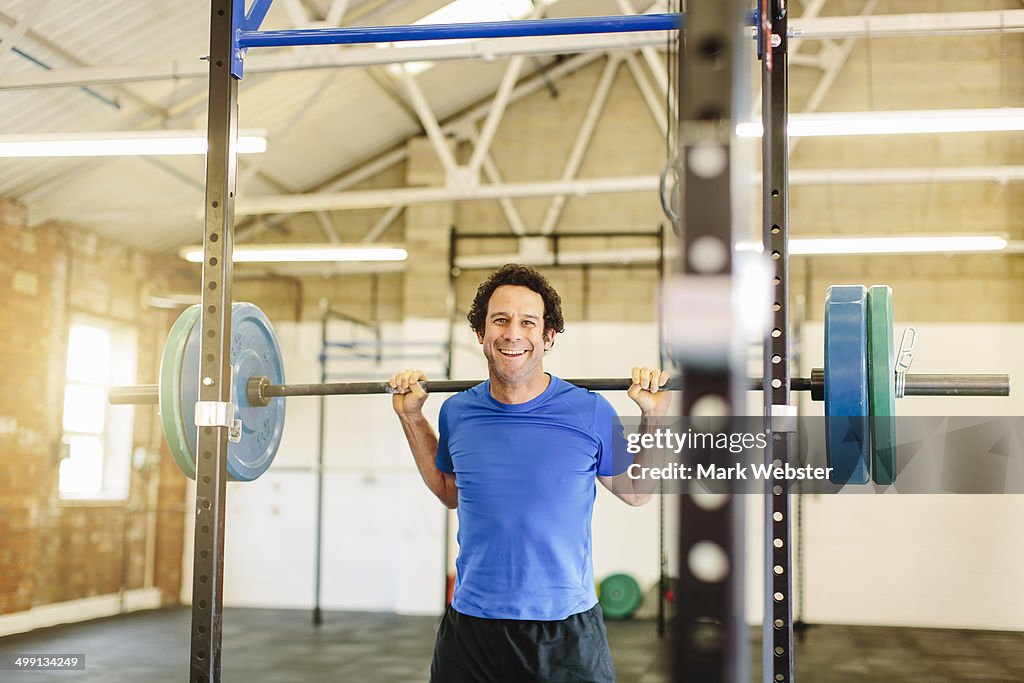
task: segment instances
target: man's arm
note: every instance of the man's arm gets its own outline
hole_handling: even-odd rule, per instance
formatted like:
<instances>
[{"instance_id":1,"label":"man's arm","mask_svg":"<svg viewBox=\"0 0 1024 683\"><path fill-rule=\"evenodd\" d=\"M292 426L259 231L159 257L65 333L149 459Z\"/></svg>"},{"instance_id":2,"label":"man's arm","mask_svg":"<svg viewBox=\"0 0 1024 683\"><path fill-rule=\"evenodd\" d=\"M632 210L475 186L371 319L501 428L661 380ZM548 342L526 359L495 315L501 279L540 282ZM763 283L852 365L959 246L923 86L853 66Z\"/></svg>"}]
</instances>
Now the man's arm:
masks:
<instances>
[{"instance_id":1,"label":"man's arm","mask_svg":"<svg viewBox=\"0 0 1024 683\"><path fill-rule=\"evenodd\" d=\"M669 373L655 368L634 367L632 371L632 384L626 393L641 407L641 419L638 432L642 434L652 429L654 418L667 416L671 398L669 393L658 391L669 380ZM658 485L657 481L646 479L636 479L629 477L628 470L616 476L598 476L599 481L617 497L632 506L640 506L650 501ZM644 449L635 455L634 463L643 468L654 466L659 451L653 449Z\"/></svg>"},{"instance_id":2,"label":"man's arm","mask_svg":"<svg viewBox=\"0 0 1024 683\"><path fill-rule=\"evenodd\" d=\"M398 416L421 477L429 489L448 509L456 509L458 502L458 495L455 475L443 472L436 467L436 459L438 444L438 437L422 412L422 407L428 395L419 382L428 378L421 371L408 370L396 374L390 378L389 385L397 391L392 398L393 408Z\"/></svg>"}]
</instances>

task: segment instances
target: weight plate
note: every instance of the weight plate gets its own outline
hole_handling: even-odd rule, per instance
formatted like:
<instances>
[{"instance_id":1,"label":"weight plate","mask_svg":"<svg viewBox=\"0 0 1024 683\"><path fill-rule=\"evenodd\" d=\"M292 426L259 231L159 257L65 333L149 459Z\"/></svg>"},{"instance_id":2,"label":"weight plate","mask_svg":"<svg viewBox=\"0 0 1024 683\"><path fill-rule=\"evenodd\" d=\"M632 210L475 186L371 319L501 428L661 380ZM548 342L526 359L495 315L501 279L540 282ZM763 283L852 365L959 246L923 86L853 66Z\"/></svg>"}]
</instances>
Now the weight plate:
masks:
<instances>
[{"instance_id":1,"label":"weight plate","mask_svg":"<svg viewBox=\"0 0 1024 683\"><path fill-rule=\"evenodd\" d=\"M606 618L613 620L619 620L628 618L635 612L642 602L643 596L639 585L633 577L627 574L613 574L604 579L600 584L600 597L599 602Z\"/></svg>"},{"instance_id":2,"label":"weight plate","mask_svg":"<svg viewBox=\"0 0 1024 683\"><path fill-rule=\"evenodd\" d=\"M895 481L897 461L895 406L895 386L894 311L891 287L877 284L868 290L867 324L868 328L868 365L872 476L875 483L889 486Z\"/></svg>"},{"instance_id":3,"label":"weight plate","mask_svg":"<svg viewBox=\"0 0 1024 683\"><path fill-rule=\"evenodd\" d=\"M195 479L196 466L185 425L190 425L194 433L194 404L182 403L182 383L185 348L191 332L200 313L200 306L194 305L183 311L172 327L164 347L160 365L159 384L159 407L164 435L172 458L186 476Z\"/></svg>"},{"instance_id":4,"label":"weight plate","mask_svg":"<svg viewBox=\"0 0 1024 683\"><path fill-rule=\"evenodd\" d=\"M250 406L246 396L246 385L249 378L255 376L267 376L271 384L284 384L283 362L276 336L269 320L263 312L252 303L233 303L230 360L232 367L232 388L233 418L241 422L237 442L229 441L227 470L231 479L238 481L251 481L258 477L270 467L281 441L285 416L285 400L275 396L266 407ZM181 399L183 406L194 406L198 399L200 325L194 325L186 345L183 376L192 380L183 384ZM197 453L197 434L194 424L194 414L190 414L189 424L193 427L186 432L191 453Z\"/></svg>"},{"instance_id":5,"label":"weight plate","mask_svg":"<svg viewBox=\"0 0 1024 683\"><path fill-rule=\"evenodd\" d=\"M825 319L825 366L824 371L826 426L826 448L828 463L832 470L830 478L834 484L866 484L869 477L869 452L867 350L867 302L866 287L859 285L836 285L829 287L826 296Z\"/></svg>"}]
</instances>

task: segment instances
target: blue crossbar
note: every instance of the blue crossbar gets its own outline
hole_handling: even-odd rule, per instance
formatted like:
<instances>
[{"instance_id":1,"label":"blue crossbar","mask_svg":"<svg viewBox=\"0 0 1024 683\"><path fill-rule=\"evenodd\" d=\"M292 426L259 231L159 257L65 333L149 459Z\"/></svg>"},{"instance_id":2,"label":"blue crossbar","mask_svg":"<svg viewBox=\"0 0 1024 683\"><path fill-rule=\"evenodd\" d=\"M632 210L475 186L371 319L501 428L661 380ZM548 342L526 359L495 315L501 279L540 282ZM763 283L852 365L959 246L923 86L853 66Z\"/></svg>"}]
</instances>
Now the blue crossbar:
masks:
<instances>
[{"instance_id":1,"label":"blue crossbar","mask_svg":"<svg viewBox=\"0 0 1024 683\"><path fill-rule=\"evenodd\" d=\"M472 23L305 29L262 31L239 31L237 43L239 48L271 47L402 42L407 41L544 36L675 30L680 29L684 14L676 13L589 17L580 17Z\"/></svg>"}]
</instances>

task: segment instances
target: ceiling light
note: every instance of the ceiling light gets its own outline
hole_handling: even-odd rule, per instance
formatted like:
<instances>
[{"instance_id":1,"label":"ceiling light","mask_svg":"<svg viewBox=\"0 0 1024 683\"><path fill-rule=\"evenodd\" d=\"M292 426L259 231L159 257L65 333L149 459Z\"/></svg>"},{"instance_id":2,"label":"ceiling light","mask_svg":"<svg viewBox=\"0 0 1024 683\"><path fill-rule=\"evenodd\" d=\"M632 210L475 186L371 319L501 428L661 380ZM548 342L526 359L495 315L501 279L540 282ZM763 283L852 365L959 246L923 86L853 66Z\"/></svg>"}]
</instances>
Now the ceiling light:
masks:
<instances>
[{"instance_id":1,"label":"ceiling light","mask_svg":"<svg viewBox=\"0 0 1024 683\"><path fill-rule=\"evenodd\" d=\"M236 263L309 262L360 262L383 261L405 261L408 255L405 249L394 247L359 245L315 244L301 245L263 244L257 245L235 246L232 259ZM203 251L200 246L185 247L179 252L182 258L190 262L199 263L203 261Z\"/></svg>"},{"instance_id":2,"label":"ceiling light","mask_svg":"<svg viewBox=\"0 0 1024 683\"><path fill-rule=\"evenodd\" d=\"M788 130L789 137L868 135L1019 131L1024 130L1024 108L997 108L987 109L851 112L792 114L789 119ZM741 137L761 137L763 128L761 122L744 122L737 125L737 135Z\"/></svg>"},{"instance_id":3,"label":"ceiling light","mask_svg":"<svg viewBox=\"0 0 1024 683\"><path fill-rule=\"evenodd\" d=\"M893 254L926 253L984 252L1006 250L1008 243L1002 236L988 235L962 236L952 235L935 235L929 236L895 237L838 237L816 238L790 238L789 243L789 254L795 255ZM737 243L737 251L763 251L762 244L753 242Z\"/></svg>"},{"instance_id":4,"label":"ceiling light","mask_svg":"<svg viewBox=\"0 0 1024 683\"><path fill-rule=\"evenodd\" d=\"M72 133L20 134L0 135L0 157L17 158L32 157L136 156L147 155L155 156L172 155L205 154L207 149L207 132L199 130L162 130L158 131L139 131ZM237 149L240 154L265 152L267 148L266 130L239 131Z\"/></svg>"}]
</instances>

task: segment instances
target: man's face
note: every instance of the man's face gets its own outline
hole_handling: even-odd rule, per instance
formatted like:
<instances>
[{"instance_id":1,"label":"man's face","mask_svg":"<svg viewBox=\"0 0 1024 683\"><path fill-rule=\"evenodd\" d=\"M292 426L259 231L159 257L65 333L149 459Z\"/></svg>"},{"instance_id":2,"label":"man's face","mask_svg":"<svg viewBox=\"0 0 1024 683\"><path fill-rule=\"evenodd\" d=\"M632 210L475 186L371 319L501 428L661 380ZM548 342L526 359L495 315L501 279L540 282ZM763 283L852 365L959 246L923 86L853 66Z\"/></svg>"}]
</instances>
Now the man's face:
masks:
<instances>
[{"instance_id":1,"label":"man's face","mask_svg":"<svg viewBox=\"0 0 1024 683\"><path fill-rule=\"evenodd\" d=\"M544 304L541 296L525 286L503 285L495 289L489 300L484 332L477 335L493 376L508 384L517 384L528 381L544 370L542 365L544 353L553 343L555 330L544 331Z\"/></svg>"}]
</instances>

